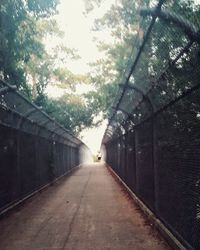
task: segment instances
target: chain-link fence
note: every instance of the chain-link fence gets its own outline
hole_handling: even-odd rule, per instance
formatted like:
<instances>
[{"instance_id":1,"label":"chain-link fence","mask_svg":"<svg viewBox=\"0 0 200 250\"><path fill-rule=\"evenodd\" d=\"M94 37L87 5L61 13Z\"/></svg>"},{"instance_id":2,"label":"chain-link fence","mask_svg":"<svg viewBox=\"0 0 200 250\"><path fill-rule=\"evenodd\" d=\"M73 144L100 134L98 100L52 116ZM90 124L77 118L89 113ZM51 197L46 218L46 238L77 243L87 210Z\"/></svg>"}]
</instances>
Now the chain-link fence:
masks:
<instances>
[{"instance_id":1,"label":"chain-link fence","mask_svg":"<svg viewBox=\"0 0 200 250\"><path fill-rule=\"evenodd\" d=\"M144 35L140 41L140 45L136 53L131 56L132 61L124 75L123 81L119 86L119 92L113 105L109 122L102 143L106 146L107 162L113 169L131 189L162 221L188 249L200 249L200 34L199 30L200 24L200 7L197 1L179 0L177 1L152 1L156 5L150 9L143 9L139 12L143 18L140 28Z\"/></svg>"},{"instance_id":2,"label":"chain-link fence","mask_svg":"<svg viewBox=\"0 0 200 250\"><path fill-rule=\"evenodd\" d=\"M83 143L63 127L45 113L38 107L29 101L16 90L16 88L1 80L0 81L0 212L12 204L21 200L70 171L79 164L79 150Z\"/></svg>"}]
</instances>

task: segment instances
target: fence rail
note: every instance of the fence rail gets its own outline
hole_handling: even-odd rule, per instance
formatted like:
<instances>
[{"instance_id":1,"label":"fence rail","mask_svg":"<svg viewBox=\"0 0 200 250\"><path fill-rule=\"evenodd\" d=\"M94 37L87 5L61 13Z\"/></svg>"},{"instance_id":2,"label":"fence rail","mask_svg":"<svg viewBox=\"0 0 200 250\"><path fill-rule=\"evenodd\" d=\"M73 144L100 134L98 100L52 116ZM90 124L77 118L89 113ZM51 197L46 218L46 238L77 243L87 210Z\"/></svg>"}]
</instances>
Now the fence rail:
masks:
<instances>
[{"instance_id":1,"label":"fence rail","mask_svg":"<svg viewBox=\"0 0 200 250\"><path fill-rule=\"evenodd\" d=\"M107 162L121 178L131 189L163 222L185 245L187 249L200 249L200 35L199 31L200 23L200 6L194 1L159 1L154 9L140 11L146 20L144 28L141 23L140 29L146 32L140 43L140 47L136 54L131 55L132 63L127 69L123 82L119 84L119 92L113 104L109 121L102 143L106 147Z\"/></svg>"}]
</instances>

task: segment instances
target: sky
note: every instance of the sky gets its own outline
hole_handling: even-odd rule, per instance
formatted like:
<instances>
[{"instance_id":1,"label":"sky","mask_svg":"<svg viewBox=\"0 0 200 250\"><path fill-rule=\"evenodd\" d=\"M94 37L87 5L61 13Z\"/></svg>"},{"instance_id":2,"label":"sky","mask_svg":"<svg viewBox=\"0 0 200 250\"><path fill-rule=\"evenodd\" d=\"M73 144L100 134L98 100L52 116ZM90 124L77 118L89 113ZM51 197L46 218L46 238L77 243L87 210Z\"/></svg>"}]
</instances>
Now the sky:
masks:
<instances>
[{"instance_id":1,"label":"sky","mask_svg":"<svg viewBox=\"0 0 200 250\"><path fill-rule=\"evenodd\" d=\"M109 35L108 31L104 30L102 33L98 32L98 34L92 30L94 23L95 18L98 18L102 16L114 1L115 0L103 0L101 8L96 8L91 12L87 15L84 14L85 10L84 0L60 0L60 4L58 7L59 15L57 16L57 20L59 24L60 29L65 32L65 37L64 41L65 41L67 47L75 48L82 59L70 63L69 68L72 72L77 73L86 73L89 69L88 63L96 61L98 58L102 57L102 53L98 51L96 44L94 41L94 37L95 35L102 40L108 41L112 39Z\"/></svg>"},{"instance_id":2,"label":"sky","mask_svg":"<svg viewBox=\"0 0 200 250\"><path fill-rule=\"evenodd\" d=\"M76 49L78 54L81 58L78 60L70 61L67 66L69 70L76 74L83 74L89 72L89 67L88 63L96 61L99 58L103 56L102 52L99 52L94 39L95 35L99 39L103 40L108 42L112 40L108 32L109 31L98 32L98 34L92 30L95 18L100 18L108 10L111 5L116 0L103 0L100 8L96 8L91 12L87 15L84 14L85 11L84 0L60 0L60 4L58 7L58 14L56 18L60 29L65 32L65 37L63 38L63 42L65 46ZM97 154L97 152L100 148L101 142L107 123L107 121L105 121L97 128L83 130L80 136L84 143L88 145L91 150L93 154ZM49 87L48 91L52 96L57 97L63 93L59 89L55 92L55 88ZM79 86L79 94L87 92L89 89L87 85Z\"/></svg>"}]
</instances>

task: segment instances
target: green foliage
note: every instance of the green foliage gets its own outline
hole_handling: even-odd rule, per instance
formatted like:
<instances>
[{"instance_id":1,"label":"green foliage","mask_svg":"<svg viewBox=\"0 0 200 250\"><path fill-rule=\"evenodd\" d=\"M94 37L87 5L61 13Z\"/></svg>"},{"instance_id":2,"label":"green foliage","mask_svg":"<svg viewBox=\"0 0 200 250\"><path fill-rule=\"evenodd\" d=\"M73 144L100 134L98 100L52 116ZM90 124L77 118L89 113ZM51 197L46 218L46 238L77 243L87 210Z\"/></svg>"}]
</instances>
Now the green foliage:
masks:
<instances>
[{"instance_id":1,"label":"green foliage","mask_svg":"<svg viewBox=\"0 0 200 250\"><path fill-rule=\"evenodd\" d=\"M60 88L65 89L70 89L74 91L75 91L77 84L88 83L88 78L86 75L74 74L72 72L65 68L55 68L53 72L54 79L54 83L51 84L54 85Z\"/></svg>"},{"instance_id":2,"label":"green foliage","mask_svg":"<svg viewBox=\"0 0 200 250\"><path fill-rule=\"evenodd\" d=\"M48 17L53 15L56 14L56 7L59 2L59 0L44 0L46 1L40 0L28 0L24 1L21 1L24 3L24 7L28 8L28 11L33 15L38 18L39 17Z\"/></svg>"},{"instance_id":3,"label":"green foliage","mask_svg":"<svg viewBox=\"0 0 200 250\"><path fill-rule=\"evenodd\" d=\"M143 0L139 1L131 0L120 0L115 2L108 11L102 18L96 20L94 30L98 32L107 29L113 38L112 44L99 43L99 49L105 53L105 57L93 64L93 70L90 75L91 82L99 89L94 93L89 93L88 97L91 103L96 109L106 111L113 100L117 91L117 83L121 83L124 73L127 68L128 64L133 62L137 53L145 32L150 24L151 18L146 16L141 22L138 12L138 8L143 6L148 7L155 5L156 1ZM187 39L185 33L171 23L164 23L161 20L154 25L153 32L153 36L150 36L142 54L132 77L133 83L145 92L151 84L152 81L158 77L160 73L164 71L182 48ZM164 9L165 8L182 16L186 19L199 26L200 14L200 10L199 5L195 4L193 0L179 0L177 1L165 1ZM176 81L172 82L168 89L167 96L165 91L161 91L162 97L157 95L153 96L156 104L158 98L162 100L173 98L175 93L180 94L182 86L182 82L188 78L188 86L191 81L188 76L183 73L191 69L191 60L185 56L185 61L190 60L186 63L180 62L178 68L173 72L173 76ZM90 3L96 4L96 1L91 0ZM107 86L113 86L108 88L113 91L108 91ZM95 95L96 99L92 97Z\"/></svg>"},{"instance_id":4,"label":"green foliage","mask_svg":"<svg viewBox=\"0 0 200 250\"><path fill-rule=\"evenodd\" d=\"M49 98L44 94L46 88L49 84L64 89L68 89L68 92L76 90L76 84L88 83L88 77L84 75L76 75L69 71L66 67L69 59L74 60L79 59L76 50L68 48L61 43L47 50L44 45L44 41L53 37L60 38L64 35L60 30L56 22L52 17L56 12L57 0L5 0L1 0L0 17L0 73L1 77L10 83L17 85L18 89L31 99L45 111L52 116L67 128L77 134L85 127L93 126L94 111L88 105L85 99L73 94L66 94L57 100Z\"/></svg>"},{"instance_id":5,"label":"green foliage","mask_svg":"<svg viewBox=\"0 0 200 250\"><path fill-rule=\"evenodd\" d=\"M35 103L40 106L42 106L44 111L48 113L51 117L53 117L66 128L71 131L75 134L78 135L81 131L83 129L87 127L91 127L94 126L93 120L94 118L94 113L90 106L85 102L84 98L81 97L76 95L70 94L66 94L61 97L62 98L57 99L53 99L49 98L46 96L40 96L36 99Z\"/></svg>"},{"instance_id":6,"label":"green foliage","mask_svg":"<svg viewBox=\"0 0 200 250\"><path fill-rule=\"evenodd\" d=\"M103 0L84 0L86 13L88 13L92 11L96 6L100 6L102 1Z\"/></svg>"},{"instance_id":7,"label":"green foliage","mask_svg":"<svg viewBox=\"0 0 200 250\"><path fill-rule=\"evenodd\" d=\"M91 64L91 72L87 75L77 75L72 73L66 66L69 60L74 60L79 59L76 50L68 48L61 43L48 51L43 44L44 40L55 36L62 37L63 33L59 28L56 22L52 17L56 12L57 0L2 0L0 11L0 75L11 83L17 85L19 89L49 114L54 117L68 129L78 134L83 128L97 125L94 118L103 114L101 118L106 118L108 114L108 109L112 104L120 83L128 64L131 54L131 59L133 62L144 34L149 24L150 18L146 17L144 21L140 23L139 16L137 11L138 7L143 6L149 7L153 1L145 0L120 0L115 3L101 19L96 20L94 28L97 32L105 29L109 30L113 39L112 43L106 43L99 40L98 49L104 52L104 57ZM145 89L145 84L165 68L168 62L170 62L181 48L186 39L184 34L175 37L177 30L172 24L168 24L169 29L163 29L167 26L161 22L157 22L154 28L154 37L149 38L145 51L141 56L133 77L135 84L139 87ZM168 88L168 96L173 96L175 92L180 92L182 82L187 81L189 86L191 81L190 77L185 74L193 67L192 63L197 63L191 54L191 58L184 57L177 68L172 73L176 80ZM200 18L194 20L194 16L200 16L200 7L194 6L192 0L179 0L177 1L166 1L165 7L169 7L171 11L175 11L198 25ZM50 99L44 94L46 87L50 84L68 91L75 92L77 85L82 83L90 84L96 88L82 97L75 94L66 94L59 99ZM92 11L95 6L100 6L102 0L85 0L86 12ZM163 101L167 97L164 90L162 93ZM155 94L154 98L156 103L158 98Z\"/></svg>"},{"instance_id":8,"label":"green foliage","mask_svg":"<svg viewBox=\"0 0 200 250\"><path fill-rule=\"evenodd\" d=\"M86 101L87 99L88 106L92 107L93 113L95 115L97 115L102 112L102 119L103 119L107 118L108 112L108 107L110 107L112 105L113 99L116 95L117 90L117 86L113 83L114 84L108 84L97 87L95 91L91 91L86 94L85 95Z\"/></svg>"},{"instance_id":9,"label":"green foliage","mask_svg":"<svg viewBox=\"0 0 200 250\"><path fill-rule=\"evenodd\" d=\"M15 84L19 87L26 89L25 84L26 80L25 73L25 67L26 63L30 61L31 55L40 56L44 51L44 47L40 39L39 32L37 28L37 20L41 17L48 17L55 13L57 2L57 0L47 0L49 1L35 0L24 1L20 0L1 0L0 17L0 73L2 77L10 82L10 83Z\"/></svg>"},{"instance_id":10,"label":"green foliage","mask_svg":"<svg viewBox=\"0 0 200 250\"><path fill-rule=\"evenodd\" d=\"M138 15L136 15L136 8L137 2L128 0L121 0L112 5L110 9L101 19L97 19L95 23L94 30L98 32L105 29L109 30L111 35L113 38L113 42L108 44L104 42L100 41L99 44L99 49L105 53L105 57L101 59L90 65L91 67L91 71L89 75L91 84L95 86L97 90L91 92L86 95L88 102L92 106L94 110L103 111L103 117L106 118L108 114L108 109L112 104L115 97L118 89L118 85L121 80L127 65L130 55L133 51L133 45L137 37L138 23ZM93 6L96 4L96 1L87 1Z\"/></svg>"}]
</instances>

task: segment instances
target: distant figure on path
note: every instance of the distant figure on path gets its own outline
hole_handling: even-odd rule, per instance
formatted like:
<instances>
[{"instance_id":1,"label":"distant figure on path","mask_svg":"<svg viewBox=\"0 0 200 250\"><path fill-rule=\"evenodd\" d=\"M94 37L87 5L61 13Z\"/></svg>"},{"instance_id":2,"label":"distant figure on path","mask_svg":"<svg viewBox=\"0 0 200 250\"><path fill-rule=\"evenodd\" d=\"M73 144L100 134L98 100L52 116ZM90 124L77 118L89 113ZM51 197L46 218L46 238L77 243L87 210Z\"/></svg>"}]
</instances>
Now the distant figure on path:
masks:
<instances>
[{"instance_id":1,"label":"distant figure on path","mask_svg":"<svg viewBox=\"0 0 200 250\"><path fill-rule=\"evenodd\" d=\"M97 157L98 161L100 161L102 157L100 152L98 152Z\"/></svg>"}]
</instances>

